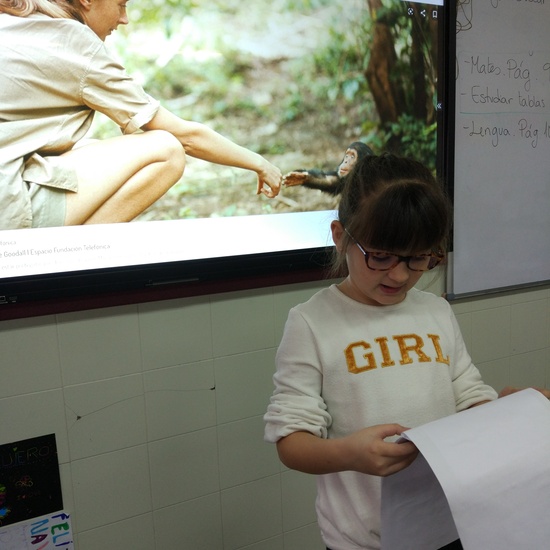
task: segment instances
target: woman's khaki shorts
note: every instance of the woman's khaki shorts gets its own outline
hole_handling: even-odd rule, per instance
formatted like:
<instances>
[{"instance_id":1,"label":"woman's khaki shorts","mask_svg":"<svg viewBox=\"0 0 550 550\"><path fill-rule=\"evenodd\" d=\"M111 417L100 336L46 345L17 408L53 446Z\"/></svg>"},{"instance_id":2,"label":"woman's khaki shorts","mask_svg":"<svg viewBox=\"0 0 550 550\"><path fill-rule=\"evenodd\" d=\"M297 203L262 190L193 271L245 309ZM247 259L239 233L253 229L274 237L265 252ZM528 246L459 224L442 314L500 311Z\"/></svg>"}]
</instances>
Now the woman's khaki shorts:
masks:
<instances>
[{"instance_id":1,"label":"woman's khaki shorts","mask_svg":"<svg viewBox=\"0 0 550 550\"><path fill-rule=\"evenodd\" d=\"M49 156L43 157L35 153L26 161L22 177L28 186L31 202L33 220L32 227L44 227L61 226L65 225L66 209L66 193L71 192L76 192L78 188L77 177L73 167L68 164L63 156Z\"/></svg>"},{"instance_id":2,"label":"woman's khaki shorts","mask_svg":"<svg viewBox=\"0 0 550 550\"><path fill-rule=\"evenodd\" d=\"M65 225L66 205L66 197L67 191L32 183L28 183L31 201L32 213L32 226L36 228L39 227L57 227Z\"/></svg>"}]
</instances>

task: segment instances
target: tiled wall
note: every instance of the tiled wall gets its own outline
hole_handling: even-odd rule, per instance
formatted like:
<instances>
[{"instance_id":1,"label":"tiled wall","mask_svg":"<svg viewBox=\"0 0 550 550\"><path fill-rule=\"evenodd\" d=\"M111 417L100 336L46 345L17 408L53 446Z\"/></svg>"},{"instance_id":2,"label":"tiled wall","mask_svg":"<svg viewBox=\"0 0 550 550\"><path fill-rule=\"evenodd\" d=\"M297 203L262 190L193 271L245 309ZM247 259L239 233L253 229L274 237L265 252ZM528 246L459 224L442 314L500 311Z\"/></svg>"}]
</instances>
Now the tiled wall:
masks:
<instances>
[{"instance_id":1,"label":"tiled wall","mask_svg":"<svg viewBox=\"0 0 550 550\"><path fill-rule=\"evenodd\" d=\"M0 443L56 432L65 506L71 512L78 550L318 550L323 548L316 526L313 505L315 490L313 477L287 470L279 464L274 446L263 443L263 416L272 388L273 359L290 306L305 300L326 283L320 282L130 306L0 322ZM550 287L454 303L454 307L471 352L486 380L498 389L508 384L550 386Z\"/></svg>"}]
</instances>

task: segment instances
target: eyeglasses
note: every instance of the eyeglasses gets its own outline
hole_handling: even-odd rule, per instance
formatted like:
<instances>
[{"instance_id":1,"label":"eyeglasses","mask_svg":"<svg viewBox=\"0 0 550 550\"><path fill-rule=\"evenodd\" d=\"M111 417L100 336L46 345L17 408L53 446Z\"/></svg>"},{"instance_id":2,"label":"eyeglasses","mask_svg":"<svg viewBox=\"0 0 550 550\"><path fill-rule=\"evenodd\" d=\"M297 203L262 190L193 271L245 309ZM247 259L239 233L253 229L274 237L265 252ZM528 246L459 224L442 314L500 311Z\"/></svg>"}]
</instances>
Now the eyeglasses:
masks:
<instances>
[{"instance_id":1,"label":"eyeglasses","mask_svg":"<svg viewBox=\"0 0 550 550\"><path fill-rule=\"evenodd\" d=\"M374 252L366 251L360 243L346 230L346 232L364 255L366 265L370 269L376 271L388 271L394 268L401 262L405 262L408 268L412 271L422 272L430 270L439 265L444 258L444 253L439 253L421 254L410 256L402 256L385 252Z\"/></svg>"}]
</instances>

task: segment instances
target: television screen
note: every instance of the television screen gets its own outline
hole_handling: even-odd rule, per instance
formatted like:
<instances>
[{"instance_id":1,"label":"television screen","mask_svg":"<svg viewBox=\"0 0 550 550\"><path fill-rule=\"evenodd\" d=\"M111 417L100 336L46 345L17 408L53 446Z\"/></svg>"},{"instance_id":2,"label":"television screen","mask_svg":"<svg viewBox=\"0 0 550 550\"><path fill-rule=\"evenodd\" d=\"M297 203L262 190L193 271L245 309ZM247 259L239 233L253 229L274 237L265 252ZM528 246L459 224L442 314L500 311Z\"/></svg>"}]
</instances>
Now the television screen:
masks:
<instances>
[{"instance_id":1,"label":"television screen","mask_svg":"<svg viewBox=\"0 0 550 550\"><path fill-rule=\"evenodd\" d=\"M454 26L442 0L419 3L399 0L260 0L244 3L240 0L214 0L198 3L188 0L133 0L128 5L129 24L106 38L106 48L148 92L179 117L204 123L235 142L261 154L286 174L299 170L321 175L328 187L319 190L306 184L284 185L275 199L256 194L256 173L188 157L183 177L159 199L130 222L26 229L8 228L0 231L0 316L16 304L21 304L140 291L140 299L155 299L155 290L168 285L188 294L223 290L231 280L234 288L254 286L254 279L265 277L271 282L321 278L332 245L329 224L336 216L339 177L334 175L349 144L360 140L376 154L387 151L418 158L444 178L449 152L446 146L447 95L451 87L446 84ZM104 139L120 134L118 126L98 113L87 138Z\"/></svg>"}]
</instances>

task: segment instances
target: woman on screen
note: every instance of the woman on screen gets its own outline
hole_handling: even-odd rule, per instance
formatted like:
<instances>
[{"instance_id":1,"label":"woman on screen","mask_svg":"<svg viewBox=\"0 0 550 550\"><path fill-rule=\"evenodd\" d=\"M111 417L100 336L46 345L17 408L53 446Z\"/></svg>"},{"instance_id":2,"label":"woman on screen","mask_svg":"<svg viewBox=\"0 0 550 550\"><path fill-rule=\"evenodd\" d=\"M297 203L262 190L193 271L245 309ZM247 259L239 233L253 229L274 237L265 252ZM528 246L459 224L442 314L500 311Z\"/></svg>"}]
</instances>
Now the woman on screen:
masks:
<instances>
[{"instance_id":1,"label":"woman on screen","mask_svg":"<svg viewBox=\"0 0 550 550\"><path fill-rule=\"evenodd\" d=\"M202 124L181 119L164 108L143 90L107 52L103 42L118 26L127 24L126 0L0 0L0 201L0 229L5 229L122 222L130 221L161 197L183 174L187 155L215 163L255 171L258 178L257 192L272 198L278 194L282 177L280 170L258 154L236 144ZM123 136L79 144L89 129L96 110L106 115L121 128Z\"/></svg>"}]
</instances>

